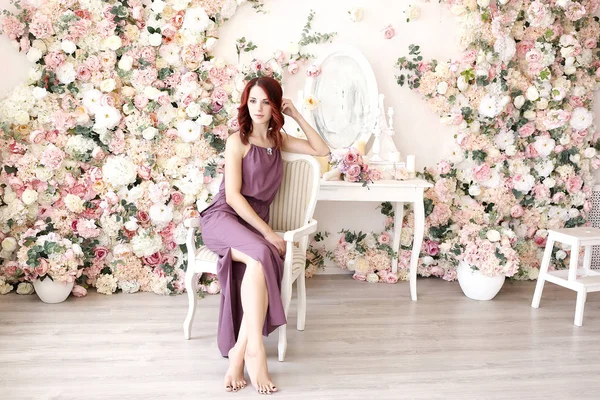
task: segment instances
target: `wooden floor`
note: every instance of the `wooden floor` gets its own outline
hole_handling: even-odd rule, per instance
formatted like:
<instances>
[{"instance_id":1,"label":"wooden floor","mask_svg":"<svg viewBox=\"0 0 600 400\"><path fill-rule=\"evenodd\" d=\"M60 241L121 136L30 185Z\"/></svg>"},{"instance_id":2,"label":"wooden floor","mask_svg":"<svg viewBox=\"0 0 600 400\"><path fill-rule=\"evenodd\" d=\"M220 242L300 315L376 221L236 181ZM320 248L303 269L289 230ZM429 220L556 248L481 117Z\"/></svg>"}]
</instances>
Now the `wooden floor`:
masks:
<instances>
[{"instance_id":1,"label":"wooden floor","mask_svg":"<svg viewBox=\"0 0 600 400\"><path fill-rule=\"evenodd\" d=\"M457 284L435 279L420 279L418 283L419 302L410 301L408 284L387 285L356 282L347 277L329 275L308 279L308 314L305 332L289 329L289 347L286 362L278 363L276 356L276 334L267 339L267 349L272 376L281 391L274 396L281 399L600 399L600 295L589 294L582 328L573 325L575 292L547 283L540 310L530 308L534 282L506 283L494 301L478 302L465 298ZM214 295L200 301L191 341L183 340L182 324L186 311L186 296L164 297L146 293L105 296L93 293L82 299L69 298L65 303L54 305L42 304L36 296L9 295L0 297L0 400L180 399L260 398L250 387L236 393L223 393L222 380L228 361L220 357L215 341L219 299ZM295 328L295 304L293 300L290 320Z\"/></svg>"}]
</instances>

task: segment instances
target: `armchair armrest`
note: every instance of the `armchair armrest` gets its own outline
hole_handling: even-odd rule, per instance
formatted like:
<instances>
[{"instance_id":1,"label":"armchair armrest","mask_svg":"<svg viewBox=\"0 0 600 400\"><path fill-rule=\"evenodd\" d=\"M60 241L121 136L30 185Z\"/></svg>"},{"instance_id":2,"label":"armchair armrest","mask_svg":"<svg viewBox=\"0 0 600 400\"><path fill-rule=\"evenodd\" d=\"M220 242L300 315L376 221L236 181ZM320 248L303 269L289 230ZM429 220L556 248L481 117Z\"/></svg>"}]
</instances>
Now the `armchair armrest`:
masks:
<instances>
[{"instance_id":1,"label":"armchair armrest","mask_svg":"<svg viewBox=\"0 0 600 400\"><path fill-rule=\"evenodd\" d=\"M201 226L199 217L194 217L196 218L188 218L184 220L184 226L187 228L197 228Z\"/></svg>"},{"instance_id":2,"label":"armchair armrest","mask_svg":"<svg viewBox=\"0 0 600 400\"><path fill-rule=\"evenodd\" d=\"M300 238L309 234L316 232L317 228L317 220L311 219L307 224L297 229L285 232L283 237L286 242L296 242Z\"/></svg>"}]
</instances>

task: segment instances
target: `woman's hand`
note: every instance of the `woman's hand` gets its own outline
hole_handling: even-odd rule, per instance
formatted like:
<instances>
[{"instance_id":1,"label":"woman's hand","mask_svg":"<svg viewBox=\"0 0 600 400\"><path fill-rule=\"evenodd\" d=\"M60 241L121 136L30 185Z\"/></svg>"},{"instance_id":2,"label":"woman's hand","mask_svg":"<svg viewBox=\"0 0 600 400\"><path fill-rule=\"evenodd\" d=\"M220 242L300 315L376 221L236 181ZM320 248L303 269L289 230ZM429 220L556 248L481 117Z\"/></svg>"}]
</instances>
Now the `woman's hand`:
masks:
<instances>
[{"instance_id":1,"label":"woman's hand","mask_svg":"<svg viewBox=\"0 0 600 400\"><path fill-rule=\"evenodd\" d=\"M286 115L290 116L290 117L295 119L299 114L298 110L295 107L293 103L290 99L284 98L282 100L282 112Z\"/></svg>"},{"instance_id":2,"label":"woman's hand","mask_svg":"<svg viewBox=\"0 0 600 400\"><path fill-rule=\"evenodd\" d=\"M266 234L264 236L266 240L270 243L274 245L278 252L282 257L285 255L286 251L286 243L281 236L277 235L274 231L271 230Z\"/></svg>"}]
</instances>

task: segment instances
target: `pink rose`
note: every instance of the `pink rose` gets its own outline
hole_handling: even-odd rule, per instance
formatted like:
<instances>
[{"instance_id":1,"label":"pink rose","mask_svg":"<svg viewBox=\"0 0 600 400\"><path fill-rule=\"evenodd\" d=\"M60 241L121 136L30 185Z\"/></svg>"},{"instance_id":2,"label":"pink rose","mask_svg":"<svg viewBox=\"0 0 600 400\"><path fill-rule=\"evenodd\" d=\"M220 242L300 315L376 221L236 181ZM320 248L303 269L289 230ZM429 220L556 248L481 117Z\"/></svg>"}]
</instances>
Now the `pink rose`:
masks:
<instances>
[{"instance_id":1,"label":"pink rose","mask_svg":"<svg viewBox=\"0 0 600 400\"><path fill-rule=\"evenodd\" d=\"M491 170L489 165L487 164L482 164L473 168L473 172L475 180L479 181L479 182L487 180L491 178Z\"/></svg>"},{"instance_id":2,"label":"pink rose","mask_svg":"<svg viewBox=\"0 0 600 400\"><path fill-rule=\"evenodd\" d=\"M35 273L41 276L45 275L48 271L49 267L49 264L47 260L43 258L38 258L39 264L36 268L35 266Z\"/></svg>"},{"instance_id":3,"label":"pink rose","mask_svg":"<svg viewBox=\"0 0 600 400\"><path fill-rule=\"evenodd\" d=\"M160 252L157 252L147 257L143 257L143 260L146 265L152 266L156 266L160 265L163 261L163 257Z\"/></svg>"},{"instance_id":4,"label":"pink rose","mask_svg":"<svg viewBox=\"0 0 600 400\"><path fill-rule=\"evenodd\" d=\"M355 273L353 275L353 279L360 281L366 281L366 276L361 274Z\"/></svg>"},{"instance_id":5,"label":"pink rose","mask_svg":"<svg viewBox=\"0 0 600 400\"><path fill-rule=\"evenodd\" d=\"M184 195L181 192L177 191L173 193L172 192L171 199L172 201L175 206L181 205L184 199Z\"/></svg>"},{"instance_id":6,"label":"pink rose","mask_svg":"<svg viewBox=\"0 0 600 400\"><path fill-rule=\"evenodd\" d=\"M592 49L596 48L597 44L597 40L594 38L589 38L584 41L584 47L588 49Z\"/></svg>"},{"instance_id":7,"label":"pink rose","mask_svg":"<svg viewBox=\"0 0 600 400\"><path fill-rule=\"evenodd\" d=\"M518 132L521 137L527 137L531 135L535 132L535 127L534 123L530 122L518 128Z\"/></svg>"},{"instance_id":8,"label":"pink rose","mask_svg":"<svg viewBox=\"0 0 600 400\"><path fill-rule=\"evenodd\" d=\"M138 210L137 214L136 212L136 218L140 223L144 224L149 222L150 220L149 214L146 212L141 210Z\"/></svg>"},{"instance_id":9,"label":"pink rose","mask_svg":"<svg viewBox=\"0 0 600 400\"><path fill-rule=\"evenodd\" d=\"M552 200L553 203L558 204L562 203L565 199L566 197L565 193L561 192L558 192L553 195Z\"/></svg>"},{"instance_id":10,"label":"pink rose","mask_svg":"<svg viewBox=\"0 0 600 400\"><path fill-rule=\"evenodd\" d=\"M396 34L395 30L391 24L384 28L384 38L387 39L392 39L395 35Z\"/></svg>"},{"instance_id":11,"label":"pink rose","mask_svg":"<svg viewBox=\"0 0 600 400\"><path fill-rule=\"evenodd\" d=\"M100 261L105 259L107 256L109 252L109 251L106 247L102 246L96 246L94 249L94 257L98 260Z\"/></svg>"},{"instance_id":12,"label":"pink rose","mask_svg":"<svg viewBox=\"0 0 600 400\"><path fill-rule=\"evenodd\" d=\"M288 66L288 72L293 75L297 73L299 70L299 64L295 61L291 61Z\"/></svg>"},{"instance_id":13,"label":"pink rose","mask_svg":"<svg viewBox=\"0 0 600 400\"><path fill-rule=\"evenodd\" d=\"M466 64L471 64L475 61L477 56L477 52L474 50L471 50L464 52L462 56L462 62Z\"/></svg>"},{"instance_id":14,"label":"pink rose","mask_svg":"<svg viewBox=\"0 0 600 400\"><path fill-rule=\"evenodd\" d=\"M103 160L106 156L106 155L102 149L102 148L98 146L99 147L94 148L92 152L92 155L93 159L98 161Z\"/></svg>"},{"instance_id":15,"label":"pink rose","mask_svg":"<svg viewBox=\"0 0 600 400\"><path fill-rule=\"evenodd\" d=\"M576 175L571 177L567 180L567 189L569 193L574 194L580 191L581 188L583 184L583 180L580 176Z\"/></svg>"},{"instance_id":16,"label":"pink rose","mask_svg":"<svg viewBox=\"0 0 600 400\"><path fill-rule=\"evenodd\" d=\"M347 170L345 174L346 181L347 180L351 182L355 182L359 180L360 172L361 174L361 169L359 165L355 164L352 164Z\"/></svg>"},{"instance_id":17,"label":"pink rose","mask_svg":"<svg viewBox=\"0 0 600 400\"><path fill-rule=\"evenodd\" d=\"M378 239L379 243L384 244L389 244L391 240L389 233L385 232L381 234Z\"/></svg>"},{"instance_id":18,"label":"pink rose","mask_svg":"<svg viewBox=\"0 0 600 400\"><path fill-rule=\"evenodd\" d=\"M39 12L35 13L29 26L29 32L39 39L43 39L48 37L54 34L53 26L51 19L46 15Z\"/></svg>"},{"instance_id":19,"label":"pink rose","mask_svg":"<svg viewBox=\"0 0 600 400\"><path fill-rule=\"evenodd\" d=\"M445 272L444 268L441 267L437 265L431 267L430 271L429 271L431 275L438 277L440 277L444 276Z\"/></svg>"},{"instance_id":20,"label":"pink rose","mask_svg":"<svg viewBox=\"0 0 600 400\"><path fill-rule=\"evenodd\" d=\"M75 284L73 288L71 293L76 297L83 297L87 295L87 290L83 287L79 285Z\"/></svg>"},{"instance_id":21,"label":"pink rose","mask_svg":"<svg viewBox=\"0 0 600 400\"><path fill-rule=\"evenodd\" d=\"M320 66L316 65L317 64L312 64L306 71L307 76L312 77L317 77L321 74L321 70Z\"/></svg>"},{"instance_id":22,"label":"pink rose","mask_svg":"<svg viewBox=\"0 0 600 400\"><path fill-rule=\"evenodd\" d=\"M143 165L139 165L138 168L138 175L141 179L148 180L149 180L151 176L152 170L150 167Z\"/></svg>"},{"instance_id":23,"label":"pink rose","mask_svg":"<svg viewBox=\"0 0 600 400\"><path fill-rule=\"evenodd\" d=\"M445 161L440 161L442 162L439 162L437 167L438 169L438 173L443 175L449 173L451 169L451 165L449 162Z\"/></svg>"},{"instance_id":24,"label":"pink rose","mask_svg":"<svg viewBox=\"0 0 600 400\"><path fill-rule=\"evenodd\" d=\"M397 283L398 279L397 275L395 274L390 271L384 276L383 280L384 282L389 284L393 284Z\"/></svg>"},{"instance_id":25,"label":"pink rose","mask_svg":"<svg viewBox=\"0 0 600 400\"><path fill-rule=\"evenodd\" d=\"M358 157L358 153L352 150L346 153L344 157L344 163L349 166L350 165L358 163L359 159Z\"/></svg>"},{"instance_id":26,"label":"pink rose","mask_svg":"<svg viewBox=\"0 0 600 400\"><path fill-rule=\"evenodd\" d=\"M211 282L207 288L207 293L214 295L220 293L221 289L219 282L216 280L215 280Z\"/></svg>"},{"instance_id":27,"label":"pink rose","mask_svg":"<svg viewBox=\"0 0 600 400\"><path fill-rule=\"evenodd\" d=\"M546 238L545 238L541 236L537 236L537 234L534 238L534 242L540 247L544 247L546 243Z\"/></svg>"},{"instance_id":28,"label":"pink rose","mask_svg":"<svg viewBox=\"0 0 600 400\"><path fill-rule=\"evenodd\" d=\"M524 212L523 208L522 206L517 204L518 205L514 205L511 209L511 216L514 218L519 218L523 216Z\"/></svg>"},{"instance_id":29,"label":"pink rose","mask_svg":"<svg viewBox=\"0 0 600 400\"><path fill-rule=\"evenodd\" d=\"M424 249L428 254L432 256L436 256L439 252L439 247L438 243L434 241L429 240L424 242Z\"/></svg>"}]
</instances>

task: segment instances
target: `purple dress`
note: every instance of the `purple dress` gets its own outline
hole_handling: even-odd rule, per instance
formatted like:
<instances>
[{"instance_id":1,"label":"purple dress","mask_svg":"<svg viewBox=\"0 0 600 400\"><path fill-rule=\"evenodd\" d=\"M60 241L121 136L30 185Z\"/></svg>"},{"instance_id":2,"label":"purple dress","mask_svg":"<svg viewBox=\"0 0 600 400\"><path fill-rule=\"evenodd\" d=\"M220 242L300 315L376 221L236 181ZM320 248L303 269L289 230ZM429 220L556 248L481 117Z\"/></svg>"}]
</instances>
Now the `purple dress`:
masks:
<instances>
[{"instance_id":1,"label":"purple dress","mask_svg":"<svg viewBox=\"0 0 600 400\"><path fill-rule=\"evenodd\" d=\"M217 268L218 279L221 286L221 299L217 339L218 346L223 356L227 356L230 349L235 345L241 324L243 313L241 298L241 284L245 269L245 264L232 261L230 248L234 248L260 262L263 266L268 294L268 308L262 334L266 336L286 322L281 296L281 283L283 275L283 261L275 247L270 243L254 228L244 220L226 203L225 190L225 179L223 179L218 193L209 207L201 212L202 237L205 245L220 256ZM255 212L267 223L269 219L269 208L280 186L283 175L283 164L280 151L276 149L272 150L251 144L251 148L242 161L242 181L241 192Z\"/></svg>"}]
</instances>

